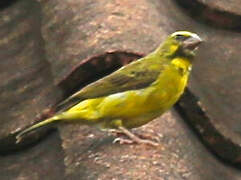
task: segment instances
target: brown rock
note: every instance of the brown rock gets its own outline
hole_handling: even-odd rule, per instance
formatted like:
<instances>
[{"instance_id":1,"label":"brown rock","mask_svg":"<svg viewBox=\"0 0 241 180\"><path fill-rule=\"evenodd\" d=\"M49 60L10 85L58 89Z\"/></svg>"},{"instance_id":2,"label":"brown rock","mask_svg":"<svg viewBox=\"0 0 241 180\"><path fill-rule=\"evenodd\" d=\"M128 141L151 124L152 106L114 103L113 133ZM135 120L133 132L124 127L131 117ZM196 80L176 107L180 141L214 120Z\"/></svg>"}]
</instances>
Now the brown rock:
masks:
<instances>
[{"instance_id":1,"label":"brown rock","mask_svg":"<svg viewBox=\"0 0 241 180\"><path fill-rule=\"evenodd\" d=\"M215 0L217 1L209 0L198 0L196 1L200 1L199 2L204 4L210 8L214 9L218 9L218 10L231 13L239 15L241 15L241 10L240 1L238 0Z\"/></svg>"},{"instance_id":2,"label":"brown rock","mask_svg":"<svg viewBox=\"0 0 241 180\"><path fill-rule=\"evenodd\" d=\"M133 131L136 133L150 138L159 142L159 146L155 147L144 145L125 145L113 144L114 136L108 136L106 132L101 132L92 128L75 125L69 125L60 128L63 139L64 137L63 147L66 154L65 162L67 175L67 179L114 179L171 179L180 180L178 179L202 180L217 179L217 175L220 180L239 179L241 175L239 171L226 166L219 161L200 143L198 139L176 112L172 110L166 113L161 117L142 127Z\"/></svg>"},{"instance_id":3,"label":"brown rock","mask_svg":"<svg viewBox=\"0 0 241 180\"><path fill-rule=\"evenodd\" d=\"M0 103L1 118L0 139L5 137L28 125L35 120L37 116L41 114L45 110L51 107L51 105L55 104L58 99L60 94L53 84L53 78L51 75L50 65L46 59L43 45L43 41L40 30L41 26L41 13L39 3L32 1L26 2L18 1L10 6L0 11L0 37L0 47L1 51L0 56L1 57L0 68L1 79L0 86L0 91L1 105Z\"/></svg>"},{"instance_id":4,"label":"brown rock","mask_svg":"<svg viewBox=\"0 0 241 180\"><path fill-rule=\"evenodd\" d=\"M32 147L24 151L18 152L14 154L9 154L4 156L0 155L0 180L14 180L18 179L25 180L39 180L43 179L47 180L64 179L65 172L64 159L64 153L61 146L61 141L57 133L53 133L49 138L44 141L39 142Z\"/></svg>"},{"instance_id":5,"label":"brown rock","mask_svg":"<svg viewBox=\"0 0 241 180\"><path fill-rule=\"evenodd\" d=\"M119 0L88 1L82 0L71 0L67 1L53 0L49 1L41 0L39 5L36 1L19 1L2 12L6 14L13 14L13 18L28 10L23 19L14 22L18 25L23 24L23 36L18 35L22 31L16 31L11 24L4 24L0 32L7 35L7 40L0 40L0 46L7 49L6 62L4 67L1 63L1 77L10 81L19 61L22 71L15 76L21 80L19 86L28 85L33 88L29 91L13 86L2 85L1 90L7 106L1 107L1 111L7 110L3 117L14 117L8 122L8 118L4 118L0 131L3 136L34 121L35 116L57 100L59 89L55 89L53 81L60 84L66 95L70 92L66 86L77 89L73 82L65 84L60 80L68 74L73 75L81 60L87 60L91 57L114 50L123 51L148 53L159 45L169 33L184 29L196 32L208 42L201 49L195 62L190 85L190 89L200 98L200 104L210 124L220 136L218 153L224 153L228 147L225 143L227 139L232 145L230 152L235 148L240 148L240 143L238 130L240 115L239 111L240 73L239 68L240 34L232 31L214 28L198 22L186 14L186 10L177 5L175 1L154 1L140 0L137 5L135 1ZM204 147L179 115L173 110L151 123L135 131L155 139L161 144L156 148L140 145L124 145L112 144L114 137L108 136L106 132L101 132L94 128L75 125L59 126L62 147L59 147L58 133L52 139L47 139L41 144L22 153L1 157L1 168L0 179L14 179L18 178L33 179L42 179L45 171L49 179L162 179L223 179L240 179L240 172L220 161ZM210 148L218 148L212 143L217 141L216 137L209 136L206 140ZM21 38L29 37L29 46L23 44ZM228 160L233 160L232 154L228 153L223 156ZM102 76L107 68L96 68ZM202 124L197 122L191 122L192 127L197 127ZM9 41L12 32L17 41ZM32 77L36 82L35 87L28 79ZM240 162L241 156L235 153L237 162ZM47 92L57 92L57 94L46 96ZM202 135L202 126L197 130ZM16 105L17 113L11 107ZM102 58L106 63L109 58ZM44 40L45 44L37 44ZM11 98L16 95L19 99ZM0 22L10 21L8 17L6 20ZM44 165L44 172L40 171ZM38 96L42 91L44 95ZM39 163L34 163L34 158ZM101 66L97 62L96 67ZM53 78L50 72L54 72ZM82 81L85 74L83 72ZM49 175L53 170L53 174Z\"/></svg>"}]
</instances>

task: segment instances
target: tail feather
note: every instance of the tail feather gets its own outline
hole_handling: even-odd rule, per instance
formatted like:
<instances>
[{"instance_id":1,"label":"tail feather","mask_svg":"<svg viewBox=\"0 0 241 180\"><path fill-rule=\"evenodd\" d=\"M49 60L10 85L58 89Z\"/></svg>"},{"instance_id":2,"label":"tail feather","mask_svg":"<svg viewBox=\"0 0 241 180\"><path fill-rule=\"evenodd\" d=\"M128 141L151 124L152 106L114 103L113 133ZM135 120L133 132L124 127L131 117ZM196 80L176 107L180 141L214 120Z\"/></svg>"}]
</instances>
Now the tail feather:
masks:
<instances>
[{"instance_id":1,"label":"tail feather","mask_svg":"<svg viewBox=\"0 0 241 180\"><path fill-rule=\"evenodd\" d=\"M47 119L38 123L33 125L33 126L30 127L25 129L19 133L16 137L16 143L19 143L24 135L25 135L34 130L44 126L48 124L56 122L57 120L61 120L57 117L59 116L54 116L54 117Z\"/></svg>"}]
</instances>

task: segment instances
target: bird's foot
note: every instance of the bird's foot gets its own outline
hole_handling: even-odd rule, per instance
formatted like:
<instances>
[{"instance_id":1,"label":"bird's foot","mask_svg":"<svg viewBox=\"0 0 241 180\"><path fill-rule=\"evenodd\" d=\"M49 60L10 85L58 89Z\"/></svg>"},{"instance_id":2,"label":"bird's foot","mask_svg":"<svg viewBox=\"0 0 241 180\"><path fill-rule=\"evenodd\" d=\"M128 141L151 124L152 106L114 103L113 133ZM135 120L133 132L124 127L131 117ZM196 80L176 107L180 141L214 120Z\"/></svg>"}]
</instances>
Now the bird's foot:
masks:
<instances>
[{"instance_id":1,"label":"bird's foot","mask_svg":"<svg viewBox=\"0 0 241 180\"><path fill-rule=\"evenodd\" d=\"M126 144L132 144L136 143L141 144L145 144L153 146L158 146L159 144L153 141L144 139L137 139L139 140L135 139L136 140L121 138L123 137L117 137L119 138L115 138L113 142L113 143Z\"/></svg>"},{"instance_id":2,"label":"bird's foot","mask_svg":"<svg viewBox=\"0 0 241 180\"><path fill-rule=\"evenodd\" d=\"M110 135L117 136L121 136L125 135L121 130L115 129L108 129L107 131Z\"/></svg>"},{"instance_id":3,"label":"bird's foot","mask_svg":"<svg viewBox=\"0 0 241 180\"><path fill-rule=\"evenodd\" d=\"M131 139L127 139L123 137L117 137L119 138L115 138L113 142L113 143L126 144L133 144L134 143Z\"/></svg>"},{"instance_id":4,"label":"bird's foot","mask_svg":"<svg viewBox=\"0 0 241 180\"><path fill-rule=\"evenodd\" d=\"M145 144L153 146L157 146L160 145L156 142L150 140L144 139L142 139L131 132L127 129L123 127L119 127L119 131L120 130L122 134L124 134L130 138L131 139L120 138L122 137L117 138L112 142L114 143L119 142L121 144L131 144L136 143L141 144Z\"/></svg>"}]
</instances>

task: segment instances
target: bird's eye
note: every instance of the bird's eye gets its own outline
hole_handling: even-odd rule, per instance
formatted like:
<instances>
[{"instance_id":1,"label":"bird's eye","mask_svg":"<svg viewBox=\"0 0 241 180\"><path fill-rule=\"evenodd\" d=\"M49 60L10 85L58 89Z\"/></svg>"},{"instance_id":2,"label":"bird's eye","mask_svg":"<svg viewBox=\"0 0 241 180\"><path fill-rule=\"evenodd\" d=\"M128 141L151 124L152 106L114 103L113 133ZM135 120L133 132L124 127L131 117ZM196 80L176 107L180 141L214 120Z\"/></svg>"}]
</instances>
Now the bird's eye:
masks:
<instances>
[{"instance_id":1,"label":"bird's eye","mask_svg":"<svg viewBox=\"0 0 241 180\"><path fill-rule=\"evenodd\" d=\"M183 35L179 35L181 34L177 35L176 34L175 39L179 41L183 41L187 39L188 37Z\"/></svg>"}]
</instances>

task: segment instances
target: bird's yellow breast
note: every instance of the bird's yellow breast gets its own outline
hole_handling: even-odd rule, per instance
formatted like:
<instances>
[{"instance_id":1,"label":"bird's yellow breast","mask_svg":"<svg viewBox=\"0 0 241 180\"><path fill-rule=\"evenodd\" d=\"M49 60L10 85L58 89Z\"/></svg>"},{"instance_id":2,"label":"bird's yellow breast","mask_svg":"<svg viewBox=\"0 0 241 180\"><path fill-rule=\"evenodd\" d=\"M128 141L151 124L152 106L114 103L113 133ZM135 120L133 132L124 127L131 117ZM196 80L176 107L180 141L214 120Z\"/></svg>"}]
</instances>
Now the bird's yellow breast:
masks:
<instances>
[{"instance_id":1,"label":"bird's yellow breast","mask_svg":"<svg viewBox=\"0 0 241 180\"><path fill-rule=\"evenodd\" d=\"M93 120L99 121L104 120L106 127L114 125L112 121L118 120L122 120L122 125L127 128L131 128L140 126L150 121L154 118L157 117L172 106L179 98L183 92L187 83L188 78L191 65L189 61L185 59L180 58L176 58L171 62L159 76L157 80L150 86L146 88L137 90L132 90L114 94L105 97L85 100L69 110L69 112L76 111L83 112L83 118L89 118Z\"/></svg>"}]
</instances>

